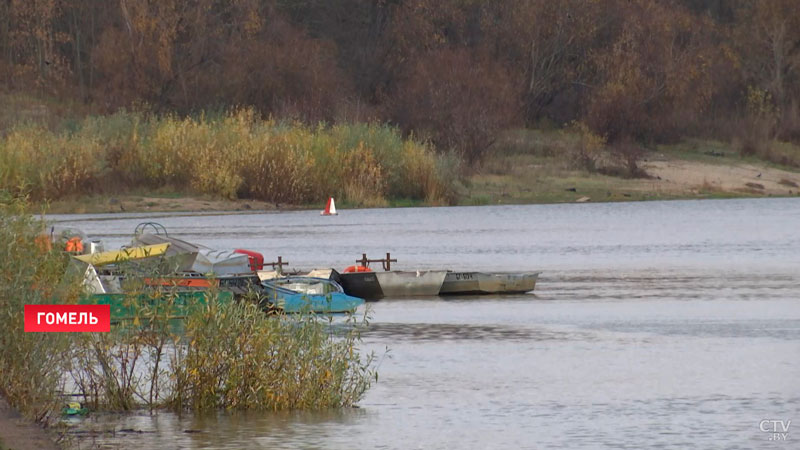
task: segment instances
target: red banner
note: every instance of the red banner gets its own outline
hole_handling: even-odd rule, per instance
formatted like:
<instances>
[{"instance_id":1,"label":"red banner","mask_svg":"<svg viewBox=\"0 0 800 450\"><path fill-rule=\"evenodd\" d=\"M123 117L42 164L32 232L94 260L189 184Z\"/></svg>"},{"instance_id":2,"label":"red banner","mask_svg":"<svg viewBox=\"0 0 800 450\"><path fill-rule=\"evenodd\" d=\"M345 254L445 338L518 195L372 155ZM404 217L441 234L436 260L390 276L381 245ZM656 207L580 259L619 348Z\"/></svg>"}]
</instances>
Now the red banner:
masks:
<instances>
[{"instance_id":1,"label":"red banner","mask_svg":"<svg viewBox=\"0 0 800 450\"><path fill-rule=\"evenodd\" d=\"M25 305L24 309L25 321L25 332L110 332L110 305Z\"/></svg>"}]
</instances>

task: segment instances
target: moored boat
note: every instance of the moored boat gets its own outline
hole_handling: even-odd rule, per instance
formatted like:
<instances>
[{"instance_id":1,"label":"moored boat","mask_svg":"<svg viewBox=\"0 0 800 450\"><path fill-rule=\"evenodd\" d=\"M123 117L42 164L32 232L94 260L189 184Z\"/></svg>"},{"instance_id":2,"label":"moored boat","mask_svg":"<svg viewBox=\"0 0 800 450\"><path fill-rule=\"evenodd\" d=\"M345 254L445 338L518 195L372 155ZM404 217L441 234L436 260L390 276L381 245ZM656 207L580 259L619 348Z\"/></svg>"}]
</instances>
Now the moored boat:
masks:
<instances>
[{"instance_id":1,"label":"moored boat","mask_svg":"<svg viewBox=\"0 0 800 450\"><path fill-rule=\"evenodd\" d=\"M447 272L439 293L441 295L471 295L494 294L517 294L533 291L540 272L518 273L495 273L473 272Z\"/></svg>"},{"instance_id":2,"label":"moored boat","mask_svg":"<svg viewBox=\"0 0 800 450\"><path fill-rule=\"evenodd\" d=\"M169 246L164 255L172 260L175 272L194 272L203 274L212 273L216 275L228 275L252 273L252 265L253 256L236 251L218 251L199 246L180 239L164 235L143 233L135 236L132 242L134 246L154 245L168 243Z\"/></svg>"},{"instance_id":3,"label":"moored boat","mask_svg":"<svg viewBox=\"0 0 800 450\"><path fill-rule=\"evenodd\" d=\"M325 269L313 269L309 271L299 270L295 270L288 272L281 270L274 269L270 270L260 270L256 271L258 278L263 281L267 281L284 277L306 277L328 279L339 282L339 273L334 269L329 268Z\"/></svg>"},{"instance_id":4,"label":"moored boat","mask_svg":"<svg viewBox=\"0 0 800 450\"><path fill-rule=\"evenodd\" d=\"M147 286L154 287L168 287L182 291L218 289L218 290L231 293L238 298L250 294L259 294L261 291L260 280L256 275L252 274L230 275L215 277L208 277L203 275L189 272L191 273L173 274L168 276L149 278L145 278L144 282Z\"/></svg>"},{"instance_id":5,"label":"moored boat","mask_svg":"<svg viewBox=\"0 0 800 450\"><path fill-rule=\"evenodd\" d=\"M73 258L96 267L104 265L142 259L164 255L167 251L169 247L170 243L161 243L161 244L124 248L114 251L109 251L86 254L73 256Z\"/></svg>"},{"instance_id":6,"label":"moored boat","mask_svg":"<svg viewBox=\"0 0 800 450\"><path fill-rule=\"evenodd\" d=\"M169 319L182 319L207 305L212 294L207 291L183 291L177 292L153 290L148 292L132 293L104 293L88 294L79 299L80 304L110 305L111 321L116 323L122 321L133 320L137 317L141 320L151 317L162 317L166 314ZM221 303L226 303L233 300L233 292L220 291L213 294L214 301Z\"/></svg>"},{"instance_id":7,"label":"moored boat","mask_svg":"<svg viewBox=\"0 0 800 450\"><path fill-rule=\"evenodd\" d=\"M384 297L392 298L426 296L434 296L438 295L440 291L447 272L443 270L431 270L427 271L398 271L374 272L376 276Z\"/></svg>"},{"instance_id":8,"label":"moored boat","mask_svg":"<svg viewBox=\"0 0 800 450\"><path fill-rule=\"evenodd\" d=\"M338 273L338 279L344 290L344 292L350 295L362 298L368 301L375 301L384 297L384 294L375 272L360 272Z\"/></svg>"},{"instance_id":9,"label":"moored boat","mask_svg":"<svg viewBox=\"0 0 800 450\"><path fill-rule=\"evenodd\" d=\"M288 313L310 312L317 313L340 313L353 312L364 303L364 299L345 294L342 286L334 281L328 279L308 277L284 277L262 281L264 295L271 306Z\"/></svg>"}]
</instances>

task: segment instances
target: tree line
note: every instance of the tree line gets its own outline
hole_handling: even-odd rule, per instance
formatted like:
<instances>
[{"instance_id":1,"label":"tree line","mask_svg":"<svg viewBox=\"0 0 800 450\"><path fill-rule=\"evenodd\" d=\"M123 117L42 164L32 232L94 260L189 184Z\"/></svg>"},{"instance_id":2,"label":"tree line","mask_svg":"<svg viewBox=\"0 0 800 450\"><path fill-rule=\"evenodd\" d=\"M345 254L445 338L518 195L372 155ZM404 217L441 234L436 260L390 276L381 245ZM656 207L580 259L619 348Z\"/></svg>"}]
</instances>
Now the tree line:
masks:
<instances>
[{"instance_id":1,"label":"tree line","mask_svg":"<svg viewBox=\"0 0 800 450\"><path fill-rule=\"evenodd\" d=\"M156 111L185 113L250 105L265 116L314 122L379 121L392 123L417 137L430 140L440 149L457 151L466 161L479 161L504 128L581 123L610 142L669 142L689 135L732 139L746 130L752 145L763 139L800 140L800 2L792 0L128 0L2 0L0 10L0 89L78 98L105 112L146 105Z\"/></svg>"}]
</instances>

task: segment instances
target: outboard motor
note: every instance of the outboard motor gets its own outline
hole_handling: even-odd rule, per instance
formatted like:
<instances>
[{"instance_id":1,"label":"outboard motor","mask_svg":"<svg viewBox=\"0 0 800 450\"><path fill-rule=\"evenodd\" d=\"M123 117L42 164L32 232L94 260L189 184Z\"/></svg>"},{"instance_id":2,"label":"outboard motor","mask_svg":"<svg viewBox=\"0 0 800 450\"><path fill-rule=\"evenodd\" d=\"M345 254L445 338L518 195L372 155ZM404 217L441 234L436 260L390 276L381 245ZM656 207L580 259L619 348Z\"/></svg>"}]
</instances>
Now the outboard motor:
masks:
<instances>
[{"instance_id":1,"label":"outboard motor","mask_svg":"<svg viewBox=\"0 0 800 450\"><path fill-rule=\"evenodd\" d=\"M232 252L247 255L249 262L251 270L255 272L259 270L263 270L264 262L264 258L261 253L249 250L241 249L236 249Z\"/></svg>"}]
</instances>

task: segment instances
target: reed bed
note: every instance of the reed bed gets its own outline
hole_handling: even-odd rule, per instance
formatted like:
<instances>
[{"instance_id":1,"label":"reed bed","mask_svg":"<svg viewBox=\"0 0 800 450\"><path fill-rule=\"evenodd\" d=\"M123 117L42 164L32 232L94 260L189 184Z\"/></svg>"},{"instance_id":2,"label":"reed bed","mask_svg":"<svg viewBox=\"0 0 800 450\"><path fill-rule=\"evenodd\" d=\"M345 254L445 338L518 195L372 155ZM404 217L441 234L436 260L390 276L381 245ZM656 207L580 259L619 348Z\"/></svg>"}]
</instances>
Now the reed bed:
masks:
<instances>
[{"instance_id":1,"label":"reed bed","mask_svg":"<svg viewBox=\"0 0 800 450\"><path fill-rule=\"evenodd\" d=\"M59 333L25 333L23 316L24 304L49 304L55 295L67 302L74 302L79 292L79 284L62 281L66 264L66 256L36 244L34 237L43 229L28 213L24 202L12 199L0 190L0 393L9 403L28 417L38 421L46 421L51 412L57 409L59 402L58 393L62 387L61 355L68 351L70 344L69 336Z\"/></svg>"},{"instance_id":2,"label":"reed bed","mask_svg":"<svg viewBox=\"0 0 800 450\"><path fill-rule=\"evenodd\" d=\"M77 336L73 343L65 372L69 377L67 388L93 410L168 409L178 411L188 410L203 411L225 409L277 410L294 409L327 409L353 406L364 394L376 376L372 367L373 355L360 355L358 348L361 322L351 316L342 326L334 327L312 314L267 316L258 304L249 302L215 303L215 293L209 292L207 303L179 322L167 315L174 297L164 294L159 309L145 304L139 306L135 319L113 327L110 333L96 333Z\"/></svg>"},{"instance_id":3,"label":"reed bed","mask_svg":"<svg viewBox=\"0 0 800 450\"><path fill-rule=\"evenodd\" d=\"M217 292L209 291L203 301L186 310L189 316L177 321L171 312L176 296L171 290L162 291L155 301L141 301L143 279L162 276L170 264L123 266L133 319L114 325L109 333L24 333L23 311L26 304L76 303L83 294L80 278L67 276L68 257L62 252L37 245L36 237L44 227L28 213L24 202L12 199L11 194L0 192L0 338L0 394L27 417L45 423L57 418L65 401L63 394L74 394L92 410L170 409L175 410L244 409L272 410L341 408L355 405L375 378L372 355L360 354L360 331L366 321L351 316L336 324L310 313L287 316L266 314L256 298L221 302Z\"/></svg>"},{"instance_id":4,"label":"reed bed","mask_svg":"<svg viewBox=\"0 0 800 450\"><path fill-rule=\"evenodd\" d=\"M383 124L346 124L310 126L299 122L288 123L262 119L250 108L223 114L193 117L163 116L122 111L112 115L89 117L59 130L33 123L17 125L0 138L0 188L16 194L26 193L35 201L54 200L68 196L166 188L193 194L204 194L232 199L247 198L280 203L303 204L319 203L329 196L335 196L344 203L361 206L376 206L395 200L413 200L436 204L452 203L455 199L454 183L459 174L459 163L453 156L439 154L428 144L411 137L404 138L396 128Z\"/></svg>"}]
</instances>

